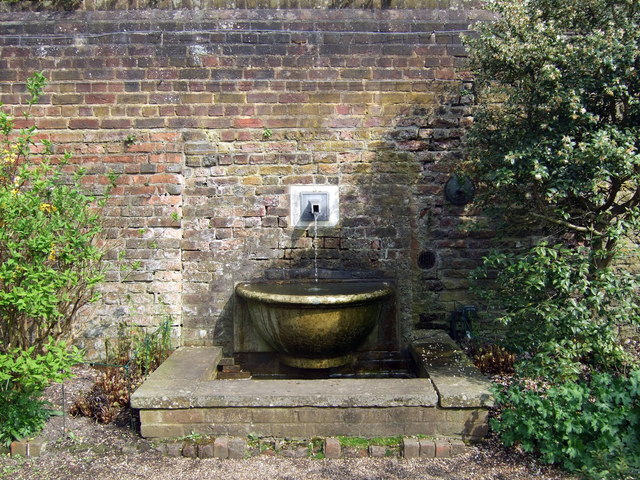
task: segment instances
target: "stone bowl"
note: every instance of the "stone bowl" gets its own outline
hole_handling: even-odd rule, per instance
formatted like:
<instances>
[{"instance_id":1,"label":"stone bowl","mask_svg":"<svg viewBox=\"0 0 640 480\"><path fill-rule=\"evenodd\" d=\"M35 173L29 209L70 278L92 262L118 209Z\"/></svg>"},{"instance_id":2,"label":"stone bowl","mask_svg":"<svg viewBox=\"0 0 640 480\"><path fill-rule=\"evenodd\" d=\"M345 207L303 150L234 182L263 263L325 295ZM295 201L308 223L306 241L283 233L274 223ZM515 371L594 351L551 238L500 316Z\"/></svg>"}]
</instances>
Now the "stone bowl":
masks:
<instances>
[{"instance_id":1,"label":"stone bowl","mask_svg":"<svg viewBox=\"0 0 640 480\"><path fill-rule=\"evenodd\" d=\"M378 323L384 302L394 292L389 282L381 281L297 281L245 282L237 285L236 292L246 302L252 324L263 339L280 354L281 361L287 365L299 368L327 368L339 366L350 362L353 353L364 341Z\"/></svg>"}]
</instances>

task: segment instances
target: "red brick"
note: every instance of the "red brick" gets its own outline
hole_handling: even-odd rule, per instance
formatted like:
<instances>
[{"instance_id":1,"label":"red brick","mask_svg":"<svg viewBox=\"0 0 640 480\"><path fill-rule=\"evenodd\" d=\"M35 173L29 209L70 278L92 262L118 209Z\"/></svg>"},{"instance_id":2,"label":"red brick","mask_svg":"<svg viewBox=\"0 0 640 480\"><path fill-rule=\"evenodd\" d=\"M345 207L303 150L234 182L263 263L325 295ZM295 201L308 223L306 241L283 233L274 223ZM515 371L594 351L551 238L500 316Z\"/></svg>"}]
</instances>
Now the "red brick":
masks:
<instances>
[{"instance_id":1,"label":"red brick","mask_svg":"<svg viewBox=\"0 0 640 480\"><path fill-rule=\"evenodd\" d=\"M89 104L111 104L115 103L116 97L114 94L89 94L84 96L84 103Z\"/></svg>"},{"instance_id":2,"label":"red brick","mask_svg":"<svg viewBox=\"0 0 640 480\"><path fill-rule=\"evenodd\" d=\"M446 458L451 456L451 447L449 441L446 439L435 439L435 458Z\"/></svg>"},{"instance_id":3,"label":"red brick","mask_svg":"<svg viewBox=\"0 0 640 480\"><path fill-rule=\"evenodd\" d=\"M336 438L329 437L325 439L324 446L324 454L326 458L340 458L341 454L341 448L340 441Z\"/></svg>"},{"instance_id":4,"label":"red brick","mask_svg":"<svg viewBox=\"0 0 640 480\"><path fill-rule=\"evenodd\" d=\"M234 127L239 128L258 128L263 127L263 123L261 119L255 118L238 118L233 121Z\"/></svg>"},{"instance_id":5,"label":"red brick","mask_svg":"<svg viewBox=\"0 0 640 480\"><path fill-rule=\"evenodd\" d=\"M74 129L95 129L99 128L100 122L97 118L73 118L69 120L69 128Z\"/></svg>"},{"instance_id":6,"label":"red brick","mask_svg":"<svg viewBox=\"0 0 640 480\"><path fill-rule=\"evenodd\" d=\"M100 124L101 128L110 129L130 129L132 126L132 120L128 118L115 118L117 119L109 118L101 120Z\"/></svg>"},{"instance_id":7,"label":"red brick","mask_svg":"<svg viewBox=\"0 0 640 480\"><path fill-rule=\"evenodd\" d=\"M147 181L152 184L181 184L181 176L176 174L157 174L149 177Z\"/></svg>"}]
</instances>

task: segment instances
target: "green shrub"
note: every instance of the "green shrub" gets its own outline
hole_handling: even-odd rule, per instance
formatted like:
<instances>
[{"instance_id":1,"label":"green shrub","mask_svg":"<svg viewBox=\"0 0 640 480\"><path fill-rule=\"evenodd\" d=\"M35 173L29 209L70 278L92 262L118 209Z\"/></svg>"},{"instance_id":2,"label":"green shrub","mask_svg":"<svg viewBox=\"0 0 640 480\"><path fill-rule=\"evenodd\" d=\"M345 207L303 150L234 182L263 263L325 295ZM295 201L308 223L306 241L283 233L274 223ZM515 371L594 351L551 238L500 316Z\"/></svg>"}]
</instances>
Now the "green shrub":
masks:
<instances>
[{"instance_id":1,"label":"green shrub","mask_svg":"<svg viewBox=\"0 0 640 480\"><path fill-rule=\"evenodd\" d=\"M64 170L70 156L54 157L52 145L47 141L36 142L37 131L34 126L16 131L14 119L0 110L0 351L7 351L17 347L24 349L34 346L38 352L51 337L63 338L70 333L73 319L80 308L94 297L94 288L103 278L100 263L103 252L96 244L96 238L102 227L96 200L85 194L80 185L80 174L71 176ZM38 101L46 82L42 74L35 74L26 84L30 93L29 108ZM27 110L25 117L30 118Z\"/></svg>"},{"instance_id":2,"label":"green shrub","mask_svg":"<svg viewBox=\"0 0 640 480\"><path fill-rule=\"evenodd\" d=\"M561 464L570 471L581 472L585 477L595 479L638 478L640 469L640 369L635 369L628 375L613 375L601 372L579 381L553 384L523 380L518 381L496 395L497 402L505 406L500 418L492 420L492 426L501 436L502 441L509 446L518 444L527 452L539 452L544 462Z\"/></svg>"},{"instance_id":3,"label":"green shrub","mask_svg":"<svg viewBox=\"0 0 640 480\"><path fill-rule=\"evenodd\" d=\"M76 348L68 349L64 342L54 343L51 337L48 343L44 345L44 353L38 354L33 346L27 349L13 349L5 353L0 353L0 444L7 445L12 441L38 433L43 427L49 415L46 403L41 400L41 396L45 388L52 382L60 382L71 376L71 367L82 361L82 353Z\"/></svg>"},{"instance_id":4,"label":"green shrub","mask_svg":"<svg viewBox=\"0 0 640 480\"><path fill-rule=\"evenodd\" d=\"M561 464L593 478L638 477L638 365L619 345L619 328L640 325L637 278L624 271L620 262L622 246L637 240L640 220L640 81L637 70L640 59L640 10L636 0L491 0L486 4L497 13L495 20L478 26L478 35L469 40L471 62L476 72L476 92L480 101L468 139L469 161L465 172L476 180L478 204L503 234L528 237L533 247L514 248L489 256L478 274L490 310L498 312L508 329L506 337L520 349L514 385L497 397L504 414L494 425L504 441L540 453L545 461Z\"/></svg>"},{"instance_id":5,"label":"green shrub","mask_svg":"<svg viewBox=\"0 0 640 480\"><path fill-rule=\"evenodd\" d=\"M521 353L530 356L528 363L538 369L546 365L545 375L561 380L577 376L585 368L600 370L619 370L632 361L620 346L619 327L624 324L635 325L640 324L640 306L636 300L637 278L623 271L608 267L593 270L593 252L586 248L541 243L523 253L495 253L486 258L483 267L474 273L475 280L486 279L494 272L498 277L488 285L484 283L478 291L492 307L501 312L499 319L510 328L505 341Z\"/></svg>"}]
</instances>

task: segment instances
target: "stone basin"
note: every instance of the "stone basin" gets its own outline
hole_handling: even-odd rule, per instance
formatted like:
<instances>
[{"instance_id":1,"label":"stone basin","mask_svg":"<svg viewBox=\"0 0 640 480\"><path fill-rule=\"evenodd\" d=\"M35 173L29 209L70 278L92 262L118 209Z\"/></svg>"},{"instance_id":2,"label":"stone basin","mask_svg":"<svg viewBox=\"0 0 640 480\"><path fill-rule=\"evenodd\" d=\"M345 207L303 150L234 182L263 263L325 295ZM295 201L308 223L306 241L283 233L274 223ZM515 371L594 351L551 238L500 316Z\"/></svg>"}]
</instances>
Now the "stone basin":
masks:
<instances>
[{"instance_id":1,"label":"stone basin","mask_svg":"<svg viewBox=\"0 0 640 480\"><path fill-rule=\"evenodd\" d=\"M352 355L372 331L378 322L384 301L393 294L391 283L383 281L312 281L247 282L238 284L235 291L246 302L252 324L261 337L275 350L280 353L281 361L290 366L301 368L329 368L346 364L351 360Z\"/></svg>"},{"instance_id":2,"label":"stone basin","mask_svg":"<svg viewBox=\"0 0 640 480\"><path fill-rule=\"evenodd\" d=\"M445 332L429 332L412 345L422 378L291 380L221 380L215 379L223 356L221 347L180 347L131 395L131 406L140 410L141 435L150 438L176 438L191 434L222 436L296 437L309 439L320 436L361 436L365 437L409 435L461 437L472 442L481 441L488 431L488 409L493 403L489 382L472 366L468 366L464 354L449 356L451 362L458 357L463 368L458 370L452 362L444 369L431 365L438 357L433 346L453 343Z\"/></svg>"}]
</instances>

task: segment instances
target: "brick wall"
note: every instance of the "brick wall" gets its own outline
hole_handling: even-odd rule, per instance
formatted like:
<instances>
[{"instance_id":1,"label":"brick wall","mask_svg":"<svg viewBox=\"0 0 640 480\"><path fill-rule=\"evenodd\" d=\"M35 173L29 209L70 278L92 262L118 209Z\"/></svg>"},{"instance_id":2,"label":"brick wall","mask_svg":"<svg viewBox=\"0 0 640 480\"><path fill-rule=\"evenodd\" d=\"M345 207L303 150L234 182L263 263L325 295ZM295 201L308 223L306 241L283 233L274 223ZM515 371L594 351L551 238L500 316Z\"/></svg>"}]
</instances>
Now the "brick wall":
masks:
<instances>
[{"instance_id":1,"label":"brick wall","mask_svg":"<svg viewBox=\"0 0 640 480\"><path fill-rule=\"evenodd\" d=\"M6 110L18 116L24 108L24 81L32 71L42 70L51 82L34 113L42 135L52 140L58 151L72 151L74 163L87 169L86 187L100 194L110 182L109 171L118 174L109 204L104 213L111 264L102 302L85 311L84 345L95 355L102 350L104 337L113 335L119 320L151 327L169 315L183 344L217 344L231 350L234 308L233 285L239 281L260 278L309 277L313 269L313 234L289 226L289 185L332 184L340 187L340 225L318 230L318 261L322 277L384 277L396 280L399 339L406 339L419 321L444 322L457 302L468 302L466 275L485 251L488 232L465 232L458 227L469 209L445 202L443 187L463 155L463 133L471 121L471 85L460 36L474 20L488 18L484 11L453 9L341 10L303 9L242 9L45 12L0 12L0 100Z\"/></svg>"}]
</instances>

